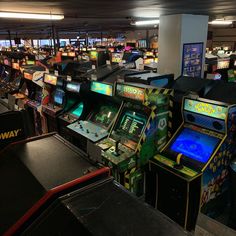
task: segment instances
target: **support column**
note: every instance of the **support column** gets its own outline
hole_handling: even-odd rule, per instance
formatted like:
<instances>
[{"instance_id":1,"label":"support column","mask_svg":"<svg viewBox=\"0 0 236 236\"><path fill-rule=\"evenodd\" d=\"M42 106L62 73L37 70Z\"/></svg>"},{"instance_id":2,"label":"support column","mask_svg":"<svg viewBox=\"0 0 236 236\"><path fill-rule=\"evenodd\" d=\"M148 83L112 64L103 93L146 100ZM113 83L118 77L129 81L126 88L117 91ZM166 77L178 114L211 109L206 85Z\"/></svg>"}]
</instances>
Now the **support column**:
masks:
<instances>
[{"instance_id":1,"label":"support column","mask_svg":"<svg viewBox=\"0 0 236 236\"><path fill-rule=\"evenodd\" d=\"M194 15L181 14L179 15L169 15L160 17L159 34L159 51L158 49L159 54L158 73L162 74L167 73L174 73L176 79L182 74L191 76L196 77L203 77L204 73L205 53L206 45L207 41L208 23L208 16Z\"/></svg>"}]
</instances>

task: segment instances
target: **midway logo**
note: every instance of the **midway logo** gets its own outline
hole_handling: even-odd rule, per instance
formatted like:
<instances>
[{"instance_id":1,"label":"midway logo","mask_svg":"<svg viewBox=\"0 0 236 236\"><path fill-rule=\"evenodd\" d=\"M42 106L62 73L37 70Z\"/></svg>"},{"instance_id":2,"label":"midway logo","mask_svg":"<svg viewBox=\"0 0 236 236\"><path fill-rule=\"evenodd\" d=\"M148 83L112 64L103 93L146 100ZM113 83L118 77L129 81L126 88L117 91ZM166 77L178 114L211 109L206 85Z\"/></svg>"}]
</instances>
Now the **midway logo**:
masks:
<instances>
[{"instance_id":1,"label":"midway logo","mask_svg":"<svg viewBox=\"0 0 236 236\"><path fill-rule=\"evenodd\" d=\"M8 131L1 133L0 134L0 140L8 139L17 137L18 135L19 137L19 131L20 133L21 129L15 129L17 130Z\"/></svg>"}]
</instances>

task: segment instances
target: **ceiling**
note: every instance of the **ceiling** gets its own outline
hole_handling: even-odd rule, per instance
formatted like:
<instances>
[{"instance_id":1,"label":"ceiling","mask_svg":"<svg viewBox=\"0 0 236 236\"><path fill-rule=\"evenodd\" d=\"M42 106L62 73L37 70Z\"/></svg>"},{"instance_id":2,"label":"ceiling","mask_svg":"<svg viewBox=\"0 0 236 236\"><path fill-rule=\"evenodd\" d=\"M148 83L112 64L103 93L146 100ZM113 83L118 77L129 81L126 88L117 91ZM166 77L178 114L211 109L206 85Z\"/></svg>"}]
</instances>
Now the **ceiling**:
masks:
<instances>
[{"instance_id":1,"label":"ceiling","mask_svg":"<svg viewBox=\"0 0 236 236\"><path fill-rule=\"evenodd\" d=\"M133 20L151 17L155 18L165 14L180 14L180 13L209 15L211 18L215 18L227 16L236 16L236 9L235 0L182 0L60 0L50 0L35 1L17 0L13 1L5 0L0 0L0 11L8 11L58 14L62 13L65 15L65 19L57 22L30 20L14 20L0 19L0 35L5 34L9 30L14 34L18 33L19 35L42 34L51 34L52 25L53 23L58 33L68 33L72 32L76 33L81 32L99 32L103 31L110 32L122 32L136 28L130 25L131 20Z\"/></svg>"}]
</instances>

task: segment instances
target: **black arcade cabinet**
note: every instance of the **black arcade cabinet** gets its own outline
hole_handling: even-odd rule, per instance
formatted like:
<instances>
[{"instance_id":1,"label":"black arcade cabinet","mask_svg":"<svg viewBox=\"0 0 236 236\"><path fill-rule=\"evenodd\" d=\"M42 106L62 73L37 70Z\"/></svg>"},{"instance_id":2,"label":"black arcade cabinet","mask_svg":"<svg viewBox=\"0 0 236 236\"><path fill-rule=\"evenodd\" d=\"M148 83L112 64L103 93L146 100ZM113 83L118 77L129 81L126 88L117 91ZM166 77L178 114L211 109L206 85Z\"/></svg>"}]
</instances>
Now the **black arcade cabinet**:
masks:
<instances>
[{"instance_id":1,"label":"black arcade cabinet","mask_svg":"<svg viewBox=\"0 0 236 236\"><path fill-rule=\"evenodd\" d=\"M188 235L180 227L162 214L139 200L110 178L97 182L94 184L79 190L75 191L56 200L36 219L32 223L29 227L18 231L22 235L64 235L103 236L111 236L109 235L120 236L130 235L141 236L145 235L152 236L165 236L170 235L181 236Z\"/></svg>"},{"instance_id":2,"label":"black arcade cabinet","mask_svg":"<svg viewBox=\"0 0 236 236\"><path fill-rule=\"evenodd\" d=\"M172 89L174 89L174 95L173 114L173 118L174 116L173 123L173 132L175 132L182 122L181 110L182 102L183 97L187 95L192 92L200 96L201 97L205 97L205 95L212 87L215 81L207 79L194 78L194 77L181 76L175 80L173 84Z\"/></svg>"},{"instance_id":3,"label":"black arcade cabinet","mask_svg":"<svg viewBox=\"0 0 236 236\"><path fill-rule=\"evenodd\" d=\"M40 136L13 144L0 152L0 184L1 188L0 201L0 234L9 235L19 235L19 229L26 227L57 198L68 193L109 176L109 168L98 168L91 165L88 161L84 159L80 152L73 146L57 135L50 134L48 135Z\"/></svg>"}]
</instances>

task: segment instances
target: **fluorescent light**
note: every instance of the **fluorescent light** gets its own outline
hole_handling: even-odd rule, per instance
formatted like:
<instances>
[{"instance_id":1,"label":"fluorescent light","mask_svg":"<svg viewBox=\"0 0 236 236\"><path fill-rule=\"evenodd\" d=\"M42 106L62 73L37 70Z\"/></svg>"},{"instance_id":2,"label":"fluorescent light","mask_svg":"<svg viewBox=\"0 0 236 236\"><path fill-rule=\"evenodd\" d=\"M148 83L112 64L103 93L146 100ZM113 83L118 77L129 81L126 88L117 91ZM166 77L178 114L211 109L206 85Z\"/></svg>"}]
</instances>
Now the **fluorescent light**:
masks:
<instances>
[{"instance_id":1,"label":"fluorescent light","mask_svg":"<svg viewBox=\"0 0 236 236\"><path fill-rule=\"evenodd\" d=\"M152 25L159 24L160 20L159 22L159 19L154 19L156 20L152 20L138 21L134 22L134 25L138 26L147 25Z\"/></svg>"},{"instance_id":2,"label":"fluorescent light","mask_svg":"<svg viewBox=\"0 0 236 236\"><path fill-rule=\"evenodd\" d=\"M216 20L209 22L209 24L216 25L229 25L233 23L232 21L226 20Z\"/></svg>"},{"instance_id":3,"label":"fluorescent light","mask_svg":"<svg viewBox=\"0 0 236 236\"><path fill-rule=\"evenodd\" d=\"M9 18L26 19L32 19L49 20L60 20L64 19L64 15L47 14L33 13L26 13L10 12L0 12L0 18Z\"/></svg>"}]
</instances>

